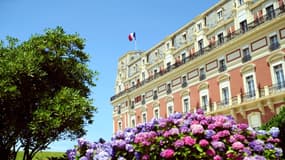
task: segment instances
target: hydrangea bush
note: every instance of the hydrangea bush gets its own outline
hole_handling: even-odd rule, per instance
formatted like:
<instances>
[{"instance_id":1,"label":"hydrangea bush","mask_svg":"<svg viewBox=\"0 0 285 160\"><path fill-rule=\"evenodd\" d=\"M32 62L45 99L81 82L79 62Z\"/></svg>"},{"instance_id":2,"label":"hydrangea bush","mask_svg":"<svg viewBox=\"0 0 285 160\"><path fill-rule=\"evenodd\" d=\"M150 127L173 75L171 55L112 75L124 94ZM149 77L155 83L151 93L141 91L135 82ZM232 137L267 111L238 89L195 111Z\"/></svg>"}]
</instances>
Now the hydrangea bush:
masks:
<instances>
[{"instance_id":1,"label":"hydrangea bush","mask_svg":"<svg viewBox=\"0 0 285 160\"><path fill-rule=\"evenodd\" d=\"M281 148L278 147L279 139L278 140L279 129L273 126L269 131L261 130L255 130L251 128L246 124L237 124L231 116L205 116L203 112L200 110L195 113L189 113L185 115L176 113L167 118L155 119L148 123L140 124L134 128L126 128L123 132L119 132L112 138L110 142L101 141L93 143L89 142L83 139L79 139L77 147L67 151L68 160L118 160L151 160L156 159L171 160L175 159L184 160L192 159L236 160L251 160L280 159L283 153Z\"/></svg>"}]
</instances>

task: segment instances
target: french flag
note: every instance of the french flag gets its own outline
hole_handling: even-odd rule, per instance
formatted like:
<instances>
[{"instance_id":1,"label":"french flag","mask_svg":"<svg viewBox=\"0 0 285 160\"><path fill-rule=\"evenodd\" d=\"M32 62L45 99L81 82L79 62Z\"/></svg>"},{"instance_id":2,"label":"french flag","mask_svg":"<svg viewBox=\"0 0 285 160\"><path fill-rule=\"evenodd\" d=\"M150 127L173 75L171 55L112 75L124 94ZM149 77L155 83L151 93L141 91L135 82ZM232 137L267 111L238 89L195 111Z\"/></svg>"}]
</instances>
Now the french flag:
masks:
<instances>
[{"instance_id":1,"label":"french flag","mask_svg":"<svg viewBox=\"0 0 285 160\"><path fill-rule=\"evenodd\" d=\"M136 37L135 32L133 32L129 34L128 37L129 41L130 41L136 40Z\"/></svg>"}]
</instances>

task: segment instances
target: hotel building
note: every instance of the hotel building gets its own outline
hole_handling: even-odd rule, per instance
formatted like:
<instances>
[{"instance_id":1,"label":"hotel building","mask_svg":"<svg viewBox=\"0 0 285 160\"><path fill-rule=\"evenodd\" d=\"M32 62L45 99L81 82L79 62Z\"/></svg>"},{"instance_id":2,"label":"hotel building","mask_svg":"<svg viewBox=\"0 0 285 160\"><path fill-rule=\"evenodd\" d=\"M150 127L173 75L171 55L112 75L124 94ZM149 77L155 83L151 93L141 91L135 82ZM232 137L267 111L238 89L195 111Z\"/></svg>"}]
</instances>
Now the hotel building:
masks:
<instances>
[{"instance_id":1,"label":"hotel building","mask_svg":"<svg viewBox=\"0 0 285 160\"><path fill-rule=\"evenodd\" d=\"M220 0L219 2L164 39L154 46L146 51L129 51L119 58L118 63L117 76L115 84L115 95L110 99L113 106L113 132L129 127L133 127L137 124L149 121L153 118L166 117L174 112L193 112L199 108L203 109L207 115L232 115L239 123L247 123L253 127L259 127L279 112L281 107L285 104L285 80L284 76L285 66L285 11L284 0Z\"/></svg>"}]
</instances>

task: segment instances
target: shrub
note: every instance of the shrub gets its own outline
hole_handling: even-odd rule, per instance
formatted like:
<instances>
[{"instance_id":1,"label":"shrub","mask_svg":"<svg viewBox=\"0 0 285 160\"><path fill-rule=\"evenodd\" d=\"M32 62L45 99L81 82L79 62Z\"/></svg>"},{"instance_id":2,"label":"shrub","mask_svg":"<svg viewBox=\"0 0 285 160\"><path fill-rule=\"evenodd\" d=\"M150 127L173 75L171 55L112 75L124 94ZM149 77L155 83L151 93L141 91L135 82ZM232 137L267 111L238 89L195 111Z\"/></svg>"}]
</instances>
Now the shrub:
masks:
<instances>
[{"instance_id":1,"label":"shrub","mask_svg":"<svg viewBox=\"0 0 285 160\"><path fill-rule=\"evenodd\" d=\"M66 151L70 160L78 159L83 160L95 159L106 160L116 159L123 160L143 160L162 159L166 160L171 159L212 159L216 160L229 159L245 160L258 159L280 159L283 153L281 148L277 147L280 141L277 137L279 133L279 129L273 126L269 131L261 130L257 131L251 128L246 124L237 124L231 116L205 116L202 110L184 115L176 113L167 118L155 119L148 123L140 124L134 128L126 128L123 132L119 132L112 138L111 142L98 142L92 143L79 138L77 148Z\"/></svg>"}]
</instances>

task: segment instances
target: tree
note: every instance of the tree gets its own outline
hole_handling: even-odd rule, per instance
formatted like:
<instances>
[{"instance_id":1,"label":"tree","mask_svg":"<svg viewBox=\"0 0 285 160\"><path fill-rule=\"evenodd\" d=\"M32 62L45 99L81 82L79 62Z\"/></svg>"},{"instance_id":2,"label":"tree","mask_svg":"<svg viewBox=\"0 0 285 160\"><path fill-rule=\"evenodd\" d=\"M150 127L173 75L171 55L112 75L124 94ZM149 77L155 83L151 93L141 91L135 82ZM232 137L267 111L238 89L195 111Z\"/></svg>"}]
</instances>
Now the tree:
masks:
<instances>
[{"instance_id":1,"label":"tree","mask_svg":"<svg viewBox=\"0 0 285 160\"><path fill-rule=\"evenodd\" d=\"M280 112L276 115L270 120L268 122L261 126L261 129L268 130L272 127L278 127L280 130L279 137L278 137L281 141L280 146L283 150L284 153L285 145L285 108L283 105L280 109ZM282 158L285 159L285 154L283 154Z\"/></svg>"},{"instance_id":2,"label":"tree","mask_svg":"<svg viewBox=\"0 0 285 160\"><path fill-rule=\"evenodd\" d=\"M24 159L29 160L39 151L47 148L49 144L57 140L69 138L72 139L83 136L86 132L84 125L92 123L93 114L97 108L93 106L90 97L90 87L96 86L93 80L97 79L98 72L88 69L87 63L89 60L88 54L84 52L84 39L80 38L78 34L66 34L61 26L56 28L46 30L44 34L40 35L34 35L25 42L19 43L17 39L9 37L7 39L8 44L6 46L3 41L0 44L0 128L0 154L2 159L14 159L17 152L21 147L24 151Z\"/></svg>"}]
</instances>

